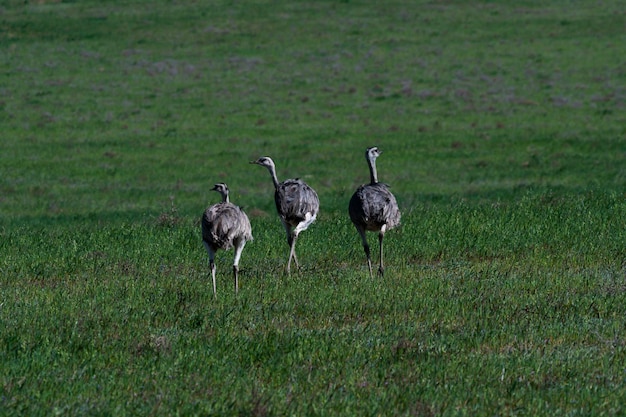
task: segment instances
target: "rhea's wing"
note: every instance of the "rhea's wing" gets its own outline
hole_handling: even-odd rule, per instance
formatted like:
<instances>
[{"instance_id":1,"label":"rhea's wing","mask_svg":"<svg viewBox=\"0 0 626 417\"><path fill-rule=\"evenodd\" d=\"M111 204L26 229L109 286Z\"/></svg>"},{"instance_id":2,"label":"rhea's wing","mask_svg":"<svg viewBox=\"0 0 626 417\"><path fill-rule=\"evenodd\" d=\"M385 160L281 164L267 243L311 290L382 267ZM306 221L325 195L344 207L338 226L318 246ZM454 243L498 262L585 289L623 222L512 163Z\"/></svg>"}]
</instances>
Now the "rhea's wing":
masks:
<instances>
[{"instance_id":1,"label":"rhea's wing","mask_svg":"<svg viewBox=\"0 0 626 417\"><path fill-rule=\"evenodd\" d=\"M382 225L386 224L388 229L399 225L401 217L395 197L391 192L386 184L382 183L370 184L360 186L353 195L349 204L349 213L353 223L361 225L369 230L379 230Z\"/></svg>"},{"instance_id":2,"label":"rhea's wing","mask_svg":"<svg viewBox=\"0 0 626 417\"><path fill-rule=\"evenodd\" d=\"M202 232L203 240L212 246L225 250L230 249L233 245L234 240L239 239L252 240L251 226L248 218L240 208L230 203L219 203L208 208L205 212L202 221Z\"/></svg>"},{"instance_id":3,"label":"rhea's wing","mask_svg":"<svg viewBox=\"0 0 626 417\"><path fill-rule=\"evenodd\" d=\"M367 218L364 207L364 202L362 190L364 186L360 186L355 192L352 196L349 203L349 213L351 220L355 225L359 225L365 228L367 222Z\"/></svg>"},{"instance_id":4,"label":"rhea's wing","mask_svg":"<svg viewBox=\"0 0 626 417\"><path fill-rule=\"evenodd\" d=\"M280 184L275 193L275 202L279 215L289 223L298 223L304 221L309 213L309 217L316 217L319 210L319 199L317 193L303 181L299 179L289 179Z\"/></svg>"},{"instance_id":5,"label":"rhea's wing","mask_svg":"<svg viewBox=\"0 0 626 417\"><path fill-rule=\"evenodd\" d=\"M234 206L238 212L237 216L239 217L239 223L238 221L240 227L238 228L237 235L243 237L247 241L253 240L251 224L248 217L242 209L238 206Z\"/></svg>"}]
</instances>

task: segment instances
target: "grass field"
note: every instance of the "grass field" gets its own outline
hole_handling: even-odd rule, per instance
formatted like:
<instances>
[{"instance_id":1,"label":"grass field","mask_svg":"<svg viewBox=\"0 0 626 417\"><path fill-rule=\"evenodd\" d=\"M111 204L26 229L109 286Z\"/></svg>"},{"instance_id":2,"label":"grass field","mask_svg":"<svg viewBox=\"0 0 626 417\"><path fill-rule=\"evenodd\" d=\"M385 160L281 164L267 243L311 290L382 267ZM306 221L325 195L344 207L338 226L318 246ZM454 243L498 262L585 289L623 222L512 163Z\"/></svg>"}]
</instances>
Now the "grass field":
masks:
<instances>
[{"instance_id":1,"label":"grass field","mask_svg":"<svg viewBox=\"0 0 626 417\"><path fill-rule=\"evenodd\" d=\"M621 1L318 1L7 1L0 5L0 415L202 415L617 416L626 414L626 16ZM402 211L402 225L386 234L386 277L369 279L359 238L347 215L347 204L356 187L369 179L363 151L374 144L380 147L379 178L390 184ZM218 181L229 184L232 200L249 213L255 238L242 253L239 296L235 297L231 273L232 251L217 254L218 298L213 299L206 253L200 241L199 219L202 211L220 197L209 189ZM265 169L247 163L265 154L274 157L280 179L301 177L317 190L322 204L317 222L298 240L299 272L285 274L288 247L274 208L272 183ZM374 234L369 236L374 254L378 247Z\"/></svg>"}]
</instances>

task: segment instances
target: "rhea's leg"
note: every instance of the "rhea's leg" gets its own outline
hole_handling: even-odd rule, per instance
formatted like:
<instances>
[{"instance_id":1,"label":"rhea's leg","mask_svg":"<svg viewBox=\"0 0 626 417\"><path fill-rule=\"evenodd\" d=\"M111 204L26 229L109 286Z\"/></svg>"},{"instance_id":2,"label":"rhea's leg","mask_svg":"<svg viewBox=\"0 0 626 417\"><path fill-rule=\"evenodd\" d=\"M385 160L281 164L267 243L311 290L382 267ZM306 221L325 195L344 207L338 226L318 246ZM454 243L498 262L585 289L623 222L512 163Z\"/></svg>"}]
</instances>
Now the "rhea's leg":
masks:
<instances>
[{"instance_id":1,"label":"rhea's leg","mask_svg":"<svg viewBox=\"0 0 626 417\"><path fill-rule=\"evenodd\" d=\"M370 278L372 278L372 270L370 253L370 249L367 241L365 228L359 226L355 226L362 240L362 243L366 257L367 261Z\"/></svg>"},{"instance_id":2,"label":"rhea's leg","mask_svg":"<svg viewBox=\"0 0 626 417\"><path fill-rule=\"evenodd\" d=\"M238 270L239 272L238 264L243 250L245 246L246 241L242 239L236 243L235 249L235 253L233 265L233 272L235 284L235 289L236 295L238 292Z\"/></svg>"},{"instance_id":3,"label":"rhea's leg","mask_svg":"<svg viewBox=\"0 0 626 417\"><path fill-rule=\"evenodd\" d=\"M294 251L293 248L295 244L294 234L292 232L292 226L287 223L283 221L283 225L285 229L286 232L287 242L290 248L290 252L288 260L287 268L287 272L290 273L290 266Z\"/></svg>"},{"instance_id":4,"label":"rhea's leg","mask_svg":"<svg viewBox=\"0 0 626 417\"><path fill-rule=\"evenodd\" d=\"M298 224L295 228L293 232L293 250L291 250L291 243L290 245L290 249L292 253L292 256L297 268L299 268L299 264L296 253L295 249L296 241L300 233L308 228L316 219L316 215L312 215L309 211L305 215L305 219Z\"/></svg>"},{"instance_id":5,"label":"rhea's leg","mask_svg":"<svg viewBox=\"0 0 626 417\"><path fill-rule=\"evenodd\" d=\"M296 255L295 248L295 241L294 244L293 259L295 263L297 269L299 269L299 263Z\"/></svg>"},{"instance_id":6,"label":"rhea's leg","mask_svg":"<svg viewBox=\"0 0 626 417\"><path fill-rule=\"evenodd\" d=\"M217 298L216 293L216 267L213 259L210 261L210 265L212 276L212 282L213 286L214 298Z\"/></svg>"},{"instance_id":7,"label":"rhea's leg","mask_svg":"<svg viewBox=\"0 0 626 417\"><path fill-rule=\"evenodd\" d=\"M209 257L209 266L211 271L212 277L213 289L215 299L216 297L216 267L214 262L215 256L216 251L212 249L210 245L205 241L203 241L205 247L208 253Z\"/></svg>"},{"instance_id":8,"label":"rhea's leg","mask_svg":"<svg viewBox=\"0 0 626 417\"><path fill-rule=\"evenodd\" d=\"M238 272L239 270L237 265L233 265L233 272L235 284L235 293L237 296L238 292Z\"/></svg>"},{"instance_id":9,"label":"rhea's leg","mask_svg":"<svg viewBox=\"0 0 626 417\"><path fill-rule=\"evenodd\" d=\"M378 236L379 242L379 248L380 253L379 254L380 260L378 272L381 277L384 277L384 273L383 252L383 245L384 233L385 232L381 231Z\"/></svg>"},{"instance_id":10,"label":"rhea's leg","mask_svg":"<svg viewBox=\"0 0 626 417\"><path fill-rule=\"evenodd\" d=\"M290 253L287 268L287 272L290 273L290 268L292 257L296 265L296 268L299 268L299 266L296 255L295 250L296 243L298 235L294 233L289 240L290 246Z\"/></svg>"}]
</instances>

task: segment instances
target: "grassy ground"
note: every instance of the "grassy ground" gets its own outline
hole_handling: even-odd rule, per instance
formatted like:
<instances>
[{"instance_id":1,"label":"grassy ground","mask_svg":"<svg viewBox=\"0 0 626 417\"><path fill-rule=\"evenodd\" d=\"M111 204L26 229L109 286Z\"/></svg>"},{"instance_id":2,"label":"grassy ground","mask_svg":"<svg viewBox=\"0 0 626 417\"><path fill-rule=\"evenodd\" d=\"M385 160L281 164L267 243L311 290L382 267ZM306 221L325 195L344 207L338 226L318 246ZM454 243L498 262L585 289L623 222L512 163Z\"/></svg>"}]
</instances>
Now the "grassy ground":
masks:
<instances>
[{"instance_id":1,"label":"grassy ground","mask_svg":"<svg viewBox=\"0 0 626 417\"><path fill-rule=\"evenodd\" d=\"M2 128L0 168L0 414L5 415L172 415L622 415L626 410L626 168L626 78L624 12L620 2L421 2L179 2L9 1L0 5L0 121ZM386 234L386 278L369 279L358 237L347 216L347 203L354 189L369 178L363 152L368 145L380 146L379 177L392 185L404 215L401 227ZM206 255L200 242L199 215L218 195L208 191L215 182L228 182L232 200L250 213L255 239L243 252L240 296L235 298L230 270L232 252L218 254L218 300L212 299ZM266 170L247 163L264 154L276 159L279 178L302 177L317 190L323 207L318 220L298 241L300 272L285 275L287 246L273 206L271 182Z\"/></svg>"}]
</instances>

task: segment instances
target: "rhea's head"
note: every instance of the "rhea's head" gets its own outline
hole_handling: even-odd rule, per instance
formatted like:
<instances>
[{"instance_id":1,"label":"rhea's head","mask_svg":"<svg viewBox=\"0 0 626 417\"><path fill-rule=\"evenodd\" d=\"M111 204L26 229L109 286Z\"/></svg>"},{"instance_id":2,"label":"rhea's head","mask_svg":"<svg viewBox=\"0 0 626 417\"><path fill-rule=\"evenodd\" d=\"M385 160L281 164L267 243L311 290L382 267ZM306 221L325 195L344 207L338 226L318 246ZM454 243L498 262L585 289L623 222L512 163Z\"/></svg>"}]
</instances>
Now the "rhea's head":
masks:
<instances>
[{"instance_id":1,"label":"rhea's head","mask_svg":"<svg viewBox=\"0 0 626 417\"><path fill-rule=\"evenodd\" d=\"M273 161L270 157L264 157L261 157L255 161L251 161L250 163L260 165L270 169L275 167L275 165Z\"/></svg>"},{"instance_id":2,"label":"rhea's head","mask_svg":"<svg viewBox=\"0 0 626 417\"><path fill-rule=\"evenodd\" d=\"M213 191L217 191L222 196L222 200L224 201L228 201L229 190L227 185L224 183L218 183L214 185L214 187L210 190Z\"/></svg>"},{"instance_id":3,"label":"rhea's head","mask_svg":"<svg viewBox=\"0 0 626 417\"><path fill-rule=\"evenodd\" d=\"M382 153L383 152L378 149L378 147L374 146L375 147L370 147L366 149L365 156L367 161L370 162L374 162Z\"/></svg>"}]
</instances>

